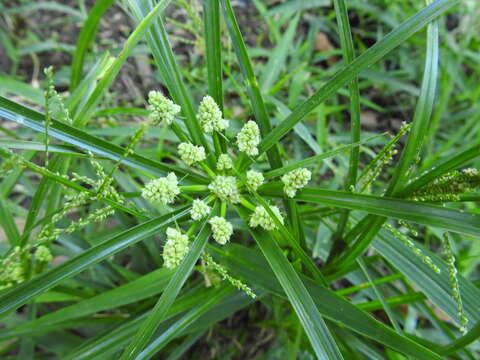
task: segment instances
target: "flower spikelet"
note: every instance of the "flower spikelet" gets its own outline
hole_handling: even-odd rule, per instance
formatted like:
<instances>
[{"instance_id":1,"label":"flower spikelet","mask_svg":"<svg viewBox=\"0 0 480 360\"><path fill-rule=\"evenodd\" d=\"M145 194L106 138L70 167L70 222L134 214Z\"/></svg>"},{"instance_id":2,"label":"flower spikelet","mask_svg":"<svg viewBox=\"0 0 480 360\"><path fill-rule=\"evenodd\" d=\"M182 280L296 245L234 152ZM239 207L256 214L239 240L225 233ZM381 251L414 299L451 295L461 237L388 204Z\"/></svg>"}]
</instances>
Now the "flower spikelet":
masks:
<instances>
[{"instance_id":1,"label":"flower spikelet","mask_svg":"<svg viewBox=\"0 0 480 360\"><path fill-rule=\"evenodd\" d=\"M311 177L311 173L308 169L304 168L300 168L292 171L284 175L281 179L284 184L284 191L287 196L291 198L295 196L297 191L305 186L310 181Z\"/></svg>"},{"instance_id":2,"label":"flower spikelet","mask_svg":"<svg viewBox=\"0 0 480 360\"><path fill-rule=\"evenodd\" d=\"M188 236L180 231L173 228L167 228L166 232L167 236L167 241L165 244L163 252L164 266L167 268L172 269L178 266L181 262L187 253L189 249L189 243Z\"/></svg>"},{"instance_id":3,"label":"flower spikelet","mask_svg":"<svg viewBox=\"0 0 480 360\"><path fill-rule=\"evenodd\" d=\"M240 200L240 196L239 191L237 185L236 178L232 176L220 176L215 177L213 181L209 184L208 188L220 199L225 202L238 203Z\"/></svg>"},{"instance_id":4,"label":"flower spikelet","mask_svg":"<svg viewBox=\"0 0 480 360\"><path fill-rule=\"evenodd\" d=\"M152 122L155 125L163 121L168 125L172 123L176 115L180 112L181 108L180 106L176 104L171 100L165 97L161 92L157 91L150 91L148 95L149 98L148 101L149 104L148 109L150 111L149 118Z\"/></svg>"},{"instance_id":5,"label":"flower spikelet","mask_svg":"<svg viewBox=\"0 0 480 360\"><path fill-rule=\"evenodd\" d=\"M142 190L142 197L153 203L169 204L173 202L175 198L180 192L176 175L174 173L170 173L165 177L159 178L151 181L145 185L145 186Z\"/></svg>"},{"instance_id":6,"label":"flower spikelet","mask_svg":"<svg viewBox=\"0 0 480 360\"><path fill-rule=\"evenodd\" d=\"M264 181L264 178L263 174L257 171L253 170L248 170L246 176L247 177L246 184L247 186L250 191L255 191L259 188L258 187L262 185Z\"/></svg>"},{"instance_id":7,"label":"flower spikelet","mask_svg":"<svg viewBox=\"0 0 480 360\"><path fill-rule=\"evenodd\" d=\"M222 245L226 244L229 240L233 232L233 228L232 224L228 222L224 217L214 216L209 222L211 226L214 240L218 243Z\"/></svg>"},{"instance_id":8,"label":"flower spikelet","mask_svg":"<svg viewBox=\"0 0 480 360\"><path fill-rule=\"evenodd\" d=\"M216 166L217 168L217 170L224 170L231 169L233 166L232 160L228 154L221 154L218 158Z\"/></svg>"},{"instance_id":9,"label":"flower spikelet","mask_svg":"<svg viewBox=\"0 0 480 360\"><path fill-rule=\"evenodd\" d=\"M42 245L38 246L35 252L35 257L38 261L46 263L49 263L53 258L53 257L50 251L46 246Z\"/></svg>"},{"instance_id":10,"label":"flower spikelet","mask_svg":"<svg viewBox=\"0 0 480 360\"><path fill-rule=\"evenodd\" d=\"M22 258L28 258L29 254L25 252L26 250L16 246L11 253L0 261L0 290L6 289L23 282L26 280L26 272L24 267L22 263Z\"/></svg>"},{"instance_id":11,"label":"flower spikelet","mask_svg":"<svg viewBox=\"0 0 480 360\"><path fill-rule=\"evenodd\" d=\"M277 226L272 218L268 213L263 206L257 206L253 214L251 215L249 223L251 227L256 227L260 226L268 231L275 230ZM278 207L276 206L270 206L270 209L278 219L283 226L284 220Z\"/></svg>"},{"instance_id":12,"label":"flower spikelet","mask_svg":"<svg viewBox=\"0 0 480 360\"><path fill-rule=\"evenodd\" d=\"M219 107L215 101L210 95L206 95L202 100L199 106L197 116L201 126L203 130L207 133L212 133L215 131L219 132L222 131L228 127L228 121L222 118L222 113Z\"/></svg>"},{"instance_id":13,"label":"flower spikelet","mask_svg":"<svg viewBox=\"0 0 480 360\"><path fill-rule=\"evenodd\" d=\"M258 125L253 121L249 120L243 127L237 135L237 144L240 151L245 153L250 156L256 156L259 152L257 147L260 142L260 133Z\"/></svg>"},{"instance_id":14,"label":"flower spikelet","mask_svg":"<svg viewBox=\"0 0 480 360\"><path fill-rule=\"evenodd\" d=\"M205 151L204 147L200 146L196 146L190 143L184 143L179 144L178 148L178 152L181 158L186 164L191 165L194 163L202 161L206 159Z\"/></svg>"},{"instance_id":15,"label":"flower spikelet","mask_svg":"<svg viewBox=\"0 0 480 360\"><path fill-rule=\"evenodd\" d=\"M197 199L194 199L192 204L192 208L190 212L191 218L195 221L197 221L207 216L210 212L211 208L201 200Z\"/></svg>"}]
</instances>

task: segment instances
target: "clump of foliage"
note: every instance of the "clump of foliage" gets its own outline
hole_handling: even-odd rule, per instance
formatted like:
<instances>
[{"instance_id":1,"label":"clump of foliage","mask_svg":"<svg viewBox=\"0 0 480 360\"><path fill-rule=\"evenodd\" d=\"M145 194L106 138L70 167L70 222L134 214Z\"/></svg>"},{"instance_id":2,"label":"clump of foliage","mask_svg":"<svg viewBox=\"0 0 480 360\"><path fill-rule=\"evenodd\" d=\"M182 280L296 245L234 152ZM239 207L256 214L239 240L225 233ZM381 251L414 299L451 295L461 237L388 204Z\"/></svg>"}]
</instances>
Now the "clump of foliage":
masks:
<instances>
[{"instance_id":1,"label":"clump of foliage","mask_svg":"<svg viewBox=\"0 0 480 360\"><path fill-rule=\"evenodd\" d=\"M478 276L479 198L479 126L467 108L477 106L478 91L465 72L479 73L478 57L471 55L478 42L469 31L452 31L443 19L461 19L471 26L473 6L454 0L439 0L407 7L400 3L381 16L382 8L356 1L334 0L321 5L292 0L271 6L252 1L272 35L255 34L259 47L267 42L268 49L249 49L230 0L173 1L186 21L168 17L170 0L122 0L120 10L136 24L118 52L101 54L94 50L95 34L114 2L101 0L86 12L66 80L49 65L44 71L43 92L6 75L5 96L0 96L0 117L17 126L14 131L3 125L0 143L0 224L6 234L1 244L0 283L0 354L5 358L109 359L194 358L445 359L476 359L479 355L480 318ZM156 73L154 86L143 97L120 103L116 80L136 53L146 53ZM361 127L365 109L403 118L399 125L367 131ZM351 30L351 21L363 24L372 12L379 18L374 26L390 29L385 37L375 30L374 45ZM200 52L180 61L171 39ZM55 2L37 5L27 2L24 11L37 7L66 12L72 9ZM329 31L337 46L314 45L317 34ZM14 66L18 66L14 44L1 32ZM331 14L319 26L317 6L323 7ZM296 33L300 23L309 31ZM379 88L383 104L376 104ZM5 12L7 21L16 10ZM122 122L133 118L133 127ZM447 124L453 118L458 129ZM180 35L166 25L182 30Z\"/></svg>"}]
</instances>

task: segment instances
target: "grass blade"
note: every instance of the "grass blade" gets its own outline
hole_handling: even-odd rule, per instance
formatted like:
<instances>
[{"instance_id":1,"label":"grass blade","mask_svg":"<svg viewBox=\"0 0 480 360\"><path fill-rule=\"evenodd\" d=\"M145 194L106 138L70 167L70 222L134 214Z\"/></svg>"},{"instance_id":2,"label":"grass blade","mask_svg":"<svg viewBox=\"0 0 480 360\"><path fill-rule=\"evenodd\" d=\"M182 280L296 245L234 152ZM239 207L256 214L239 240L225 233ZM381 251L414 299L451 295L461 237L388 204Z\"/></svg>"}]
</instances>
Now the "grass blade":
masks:
<instances>
[{"instance_id":1,"label":"grass blade","mask_svg":"<svg viewBox=\"0 0 480 360\"><path fill-rule=\"evenodd\" d=\"M190 96L185 85L182 80L181 73L176 61L170 45L165 27L161 18L154 22L152 27L146 34L146 39L151 52L165 82L165 84L175 102L180 105L185 116L185 123L192 138L197 144L202 145L206 150L209 147L202 130L197 119ZM126 0L132 12L133 18L140 23L144 21L145 17L154 8L153 1Z\"/></svg>"},{"instance_id":2,"label":"grass blade","mask_svg":"<svg viewBox=\"0 0 480 360\"><path fill-rule=\"evenodd\" d=\"M466 234L478 238L480 237L480 216L472 213L467 213L439 206L416 202L370 195L353 194L349 192L306 187L296 194L295 200L310 202L337 207L367 212L371 214L396 218L405 220L421 224L433 226L455 232ZM259 193L263 195L277 197L284 197L282 184L278 183L271 183L259 189Z\"/></svg>"},{"instance_id":3,"label":"grass blade","mask_svg":"<svg viewBox=\"0 0 480 360\"><path fill-rule=\"evenodd\" d=\"M70 91L73 91L77 86L82 78L84 61L87 50L90 45L94 41L98 26L103 15L116 0L98 0L92 8L89 15L80 32L76 45L76 49L73 58L71 68L70 87Z\"/></svg>"},{"instance_id":4,"label":"grass blade","mask_svg":"<svg viewBox=\"0 0 480 360\"><path fill-rule=\"evenodd\" d=\"M123 353L120 359L136 359L148 343L156 330L159 324L164 318L167 312L175 300L185 282L189 277L207 242L210 235L210 228L207 224L209 217L204 221L200 230L195 240L191 246L188 253L176 270L165 290L150 314ZM212 210L211 214L216 213L218 205Z\"/></svg>"},{"instance_id":5,"label":"grass blade","mask_svg":"<svg viewBox=\"0 0 480 360\"><path fill-rule=\"evenodd\" d=\"M334 75L324 86L308 99L301 104L285 119L264 138L259 147L260 153L265 152L273 146L285 135L291 130L296 123L300 121L316 107L338 91L343 86L353 80L359 73L378 61L384 56L426 25L434 19L438 17L454 5L458 3L458 0L437 0L407 20L399 26L341 70Z\"/></svg>"},{"instance_id":6,"label":"grass blade","mask_svg":"<svg viewBox=\"0 0 480 360\"><path fill-rule=\"evenodd\" d=\"M271 126L265 105L248 53L231 5L230 0L221 0L224 16L240 67L248 93L249 98L255 118L258 120L260 129L263 136L269 134L271 130ZM270 164L274 168L281 167L282 163L278 148L272 144L272 149L267 153Z\"/></svg>"},{"instance_id":7,"label":"grass blade","mask_svg":"<svg viewBox=\"0 0 480 360\"><path fill-rule=\"evenodd\" d=\"M339 350L332 336L314 303L311 295L308 291L274 239L270 236L268 232L249 229L252 235L262 251L270 266L285 292L296 313L303 327L318 358L323 359L343 359L342 355ZM243 210L237 207L237 211L244 220L248 219L248 214Z\"/></svg>"},{"instance_id":8,"label":"grass blade","mask_svg":"<svg viewBox=\"0 0 480 360\"><path fill-rule=\"evenodd\" d=\"M167 172L172 171L182 176L188 175L187 179L201 183L206 183L206 179L200 176L182 168L154 161L145 157L135 154L135 153L126 158L124 156L125 150L120 147L89 134L81 130L58 121L52 120L49 130L49 135L71 145L76 146L85 151L91 151L91 152L115 161L119 161L124 165L139 169L154 175L163 175ZM0 117L10 120L39 132L44 133L45 129L44 124L44 115L0 96Z\"/></svg>"},{"instance_id":9,"label":"grass blade","mask_svg":"<svg viewBox=\"0 0 480 360\"><path fill-rule=\"evenodd\" d=\"M438 355L405 336L401 336L381 322L377 320L347 300L312 280L300 275L302 282L309 292L320 314L326 318L361 335L374 340L397 351L410 356L415 359L438 360L443 359ZM284 290L269 267L267 262L258 249L250 249L244 246L236 244L231 244L225 249L215 248L215 254L232 272L246 279L249 283L254 284L278 296L286 297Z\"/></svg>"},{"instance_id":10,"label":"grass blade","mask_svg":"<svg viewBox=\"0 0 480 360\"><path fill-rule=\"evenodd\" d=\"M74 119L74 122L81 127L86 123L95 109L104 93L109 87L119 72L122 66L136 45L140 41L154 21L157 16L163 11L170 1L171 0L160 0L156 6L145 16L132 33L127 40L124 45L121 52L115 58L109 68L99 82L83 108L82 112L77 119Z\"/></svg>"},{"instance_id":11,"label":"grass blade","mask_svg":"<svg viewBox=\"0 0 480 360\"><path fill-rule=\"evenodd\" d=\"M182 209L175 211L167 215L156 218L131 228L98 245L94 246L68 261L62 264L7 292L0 296L0 316L4 316L9 312L24 304L36 296L44 292L64 280L72 277L91 266L128 247L148 237L158 233L159 230L184 217L189 213L189 209Z\"/></svg>"}]
</instances>

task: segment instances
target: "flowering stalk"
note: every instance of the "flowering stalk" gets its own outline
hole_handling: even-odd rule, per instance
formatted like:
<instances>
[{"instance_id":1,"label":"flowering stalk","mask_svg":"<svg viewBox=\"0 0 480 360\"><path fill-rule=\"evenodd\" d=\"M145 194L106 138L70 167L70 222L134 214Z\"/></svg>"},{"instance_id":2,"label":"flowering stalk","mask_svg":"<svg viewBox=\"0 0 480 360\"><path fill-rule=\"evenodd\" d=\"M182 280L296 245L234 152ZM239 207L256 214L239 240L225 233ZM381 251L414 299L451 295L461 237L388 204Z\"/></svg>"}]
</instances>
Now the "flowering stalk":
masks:
<instances>
[{"instance_id":1,"label":"flowering stalk","mask_svg":"<svg viewBox=\"0 0 480 360\"><path fill-rule=\"evenodd\" d=\"M445 231L443 239L443 244L445 255L447 259L447 265L449 273L450 284L451 286L452 296L455 301L457 305L457 314L460 320L460 330L464 335L467 331L468 319L465 314L462 301L457 273L457 269L455 265L455 257L451 245L449 235Z\"/></svg>"}]
</instances>

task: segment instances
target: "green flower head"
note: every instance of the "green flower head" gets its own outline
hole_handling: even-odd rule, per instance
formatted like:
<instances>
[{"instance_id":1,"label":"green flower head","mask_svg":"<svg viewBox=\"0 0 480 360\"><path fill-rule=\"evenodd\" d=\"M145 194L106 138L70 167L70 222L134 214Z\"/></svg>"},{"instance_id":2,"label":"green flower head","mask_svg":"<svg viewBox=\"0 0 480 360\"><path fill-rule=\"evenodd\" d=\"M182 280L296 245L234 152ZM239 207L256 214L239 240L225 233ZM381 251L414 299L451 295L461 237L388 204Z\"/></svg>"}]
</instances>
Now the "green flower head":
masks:
<instances>
[{"instance_id":1,"label":"green flower head","mask_svg":"<svg viewBox=\"0 0 480 360\"><path fill-rule=\"evenodd\" d=\"M48 263L53 259L53 257L50 251L46 246L42 245L41 245L39 246L38 246L35 252L35 257L38 261Z\"/></svg>"},{"instance_id":2,"label":"green flower head","mask_svg":"<svg viewBox=\"0 0 480 360\"><path fill-rule=\"evenodd\" d=\"M178 152L181 158L186 164L191 165L194 163L199 162L205 160L206 156L205 153L205 149L201 146L196 146L190 143L180 143L178 147Z\"/></svg>"},{"instance_id":3,"label":"green flower head","mask_svg":"<svg viewBox=\"0 0 480 360\"><path fill-rule=\"evenodd\" d=\"M221 170L219 171L225 170L232 169L233 165L233 164L232 160L228 154L223 154L219 155L216 166L217 170Z\"/></svg>"},{"instance_id":4,"label":"green flower head","mask_svg":"<svg viewBox=\"0 0 480 360\"><path fill-rule=\"evenodd\" d=\"M222 217L216 216L209 220L211 226L214 240L218 243L222 245L226 244L229 240L233 232L233 228L232 224Z\"/></svg>"},{"instance_id":5,"label":"green flower head","mask_svg":"<svg viewBox=\"0 0 480 360\"><path fill-rule=\"evenodd\" d=\"M208 133L212 133L215 131L219 132L225 130L228 126L228 121L222 118L222 113L219 107L215 101L210 95L206 95L202 100L199 106L197 116L199 120L201 126L204 132Z\"/></svg>"},{"instance_id":6,"label":"green flower head","mask_svg":"<svg viewBox=\"0 0 480 360\"><path fill-rule=\"evenodd\" d=\"M196 221L200 220L204 218L210 213L211 209L207 204L201 200L197 199L194 199L192 204L192 208L190 212L190 213L192 220Z\"/></svg>"},{"instance_id":7,"label":"green flower head","mask_svg":"<svg viewBox=\"0 0 480 360\"><path fill-rule=\"evenodd\" d=\"M240 194L237 185L237 181L235 177L231 176L224 176L220 175L215 177L213 181L209 184L208 188L221 200L225 202L236 203L240 202Z\"/></svg>"},{"instance_id":8,"label":"green flower head","mask_svg":"<svg viewBox=\"0 0 480 360\"><path fill-rule=\"evenodd\" d=\"M259 152L257 147L260 142L260 133L258 125L253 121L248 121L243 127L237 135L237 144L240 151L245 153L250 156L256 156Z\"/></svg>"},{"instance_id":9,"label":"green flower head","mask_svg":"<svg viewBox=\"0 0 480 360\"><path fill-rule=\"evenodd\" d=\"M148 109L150 112L149 117L153 124L155 125L163 121L165 124L170 125L173 121L175 117L180 111L181 107L169 99L164 96L161 92L157 91L150 91L148 95L149 97L148 102L149 104Z\"/></svg>"},{"instance_id":10,"label":"green flower head","mask_svg":"<svg viewBox=\"0 0 480 360\"><path fill-rule=\"evenodd\" d=\"M288 197L293 198L296 194L297 190L301 189L307 185L311 178L311 173L308 169L304 168L300 168L292 171L284 175L281 179L284 184L284 192Z\"/></svg>"},{"instance_id":11,"label":"green flower head","mask_svg":"<svg viewBox=\"0 0 480 360\"><path fill-rule=\"evenodd\" d=\"M249 170L246 175L247 177L246 184L247 186L250 191L256 191L263 183L264 182L264 178L263 174L257 171L253 170Z\"/></svg>"},{"instance_id":12,"label":"green flower head","mask_svg":"<svg viewBox=\"0 0 480 360\"><path fill-rule=\"evenodd\" d=\"M180 231L173 228L167 228L166 232L167 236L167 241L165 244L163 252L164 266L167 268L172 269L178 266L181 262L187 253L189 249L189 241L188 236Z\"/></svg>"},{"instance_id":13,"label":"green flower head","mask_svg":"<svg viewBox=\"0 0 480 360\"><path fill-rule=\"evenodd\" d=\"M176 175L174 173L170 173L165 177L159 178L151 181L145 185L145 186L142 190L142 197L149 201L153 203L169 204L174 202L175 198L180 192Z\"/></svg>"},{"instance_id":14,"label":"green flower head","mask_svg":"<svg viewBox=\"0 0 480 360\"><path fill-rule=\"evenodd\" d=\"M275 230L277 227L273 219L268 213L263 206L257 206L253 214L251 215L249 223L251 227L256 227L260 226L268 231ZM279 208L276 206L270 206L271 211L273 212L280 222L281 224L285 224Z\"/></svg>"}]
</instances>

